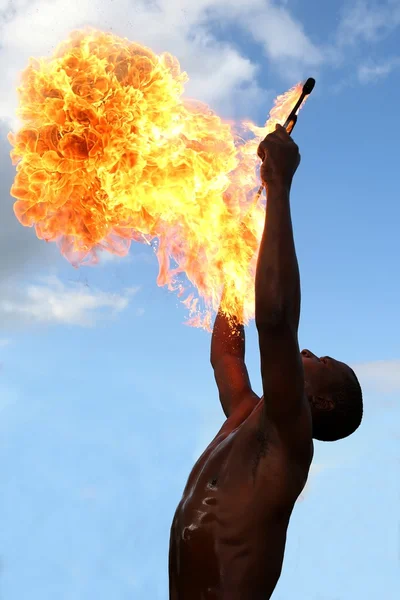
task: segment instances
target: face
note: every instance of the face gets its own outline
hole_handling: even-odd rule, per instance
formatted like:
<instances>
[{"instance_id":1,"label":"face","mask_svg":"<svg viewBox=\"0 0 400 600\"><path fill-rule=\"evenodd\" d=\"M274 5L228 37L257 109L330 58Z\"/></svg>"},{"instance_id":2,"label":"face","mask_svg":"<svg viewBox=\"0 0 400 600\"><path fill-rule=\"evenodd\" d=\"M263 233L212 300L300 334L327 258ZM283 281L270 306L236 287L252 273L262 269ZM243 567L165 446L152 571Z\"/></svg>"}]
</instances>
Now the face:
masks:
<instances>
[{"instance_id":1,"label":"face","mask_svg":"<svg viewBox=\"0 0 400 600\"><path fill-rule=\"evenodd\" d=\"M329 391L332 385L338 382L338 380L347 378L351 372L350 368L346 364L336 360L328 356L324 356L319 358L309 350L306 349L301 352L303 362L306 390L309 394L314 395L323 394Z\"/></svg>"}]
</instances>

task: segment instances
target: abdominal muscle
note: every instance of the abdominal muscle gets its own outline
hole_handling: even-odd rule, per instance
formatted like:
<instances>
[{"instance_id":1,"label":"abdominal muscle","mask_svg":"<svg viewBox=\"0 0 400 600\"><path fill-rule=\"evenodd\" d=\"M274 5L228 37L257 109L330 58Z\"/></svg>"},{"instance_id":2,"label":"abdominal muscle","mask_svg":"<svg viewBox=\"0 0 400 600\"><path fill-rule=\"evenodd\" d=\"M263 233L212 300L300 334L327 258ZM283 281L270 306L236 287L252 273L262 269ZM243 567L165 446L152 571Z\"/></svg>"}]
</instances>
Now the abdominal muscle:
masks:
<instances>
[{"instance_id":1,"label":"abdominal muscle","mask_svg":"<svg viewBox=\"0 0 400 600\"><path fill-rule=\"evenodd\" d=\"M242 424L232 430L228 420L222 429L197 462L190 475L180 503L177 508L171 528L169 569L170 573L170 600L177 600L262 600L269 598L279 578L282 564L288 521L297 495L285 492L287 476L285 472L285 465L272 431L268 437L267 450L255 433L259 419L260 403Z\"/></svg>"}]
</instances>

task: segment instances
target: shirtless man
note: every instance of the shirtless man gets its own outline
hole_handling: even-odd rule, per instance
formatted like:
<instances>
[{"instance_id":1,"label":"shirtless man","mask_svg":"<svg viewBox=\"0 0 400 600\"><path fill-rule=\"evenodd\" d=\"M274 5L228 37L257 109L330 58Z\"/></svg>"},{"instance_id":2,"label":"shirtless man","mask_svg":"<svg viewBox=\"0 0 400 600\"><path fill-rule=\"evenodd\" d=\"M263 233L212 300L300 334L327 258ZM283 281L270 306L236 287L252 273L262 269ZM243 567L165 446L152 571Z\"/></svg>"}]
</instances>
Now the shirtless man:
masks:
<instances>
[{"instance_id":1,"label":"shirtless man","mask_svg":"<svg viewBox=\"0 0 400 600\"><path fill-rule=\"evenodd\" d=\"M356 375L347 365L329 357L319 358L307 350L299 351L298 330L300 310L300 279L293 237L289 198L292 180L300 161L298 147L283 127L278 126L259 146L258 154L262 161L261 175L268 197L266 220L258 258L255 286L255 318L259 339L263 393L261 398L252 390L245 364L245 343L244 328L237 321L230 324L221 309L216 317L211 344L211 360L223 410L227 418L221 429L194 466L175 514L171 529L169 561L170 600L266 600L270 598L281 574L288 524L295 503L306 483L313 455L313 440L334 441L352 434L360 424L362 417L362 393Z\"/></svg>"}]
</instances>

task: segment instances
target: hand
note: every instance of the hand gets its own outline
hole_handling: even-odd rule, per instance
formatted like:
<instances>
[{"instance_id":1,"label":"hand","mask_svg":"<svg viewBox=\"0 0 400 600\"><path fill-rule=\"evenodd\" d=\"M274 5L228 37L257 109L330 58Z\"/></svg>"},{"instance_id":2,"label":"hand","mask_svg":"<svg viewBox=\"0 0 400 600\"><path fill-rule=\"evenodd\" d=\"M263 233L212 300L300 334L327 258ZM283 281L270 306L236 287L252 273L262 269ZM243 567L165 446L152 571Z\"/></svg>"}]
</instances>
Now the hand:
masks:
<instances>
[{"instance_id":1,"label":"hand","mask_svg":"<svg viewBox=\"0 0 400 600\"><path fill-rule=\"evenodd\" d=\"M283 185L285 188L290 189L293 177L300 162L300 156L298 147L282 125L277 125L276 130L268 135L260 144L257 151L258 155L263 162L261 166L261 177L263 185L267 188L272 185Z\"/></svg>"}]
</instances>

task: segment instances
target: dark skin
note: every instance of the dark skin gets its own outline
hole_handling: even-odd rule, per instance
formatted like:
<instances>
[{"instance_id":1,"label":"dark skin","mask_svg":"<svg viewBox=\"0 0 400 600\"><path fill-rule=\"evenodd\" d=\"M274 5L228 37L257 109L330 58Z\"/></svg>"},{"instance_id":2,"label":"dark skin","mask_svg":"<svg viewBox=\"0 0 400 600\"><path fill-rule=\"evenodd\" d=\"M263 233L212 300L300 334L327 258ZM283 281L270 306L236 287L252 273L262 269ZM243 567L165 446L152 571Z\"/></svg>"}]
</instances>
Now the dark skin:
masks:
<instances>
[{"instance_id":1,"label":"dark skin","mask_svg":"<svg viewBox=\"0 0 400 600\"><path fill-rule=\"evenodd\" d=\"M300 281L290 213L290 192L293 177L300 162L298 147L282 126L277 126L276 131L266 137L257 150L262 161L261 176L268 198L265 225L258 257L255 287L256 304L255 317L259 340L263 396L259 397L252 389L245 363L245 328L236 320L229 320L220 308L214 325L211 348L211 361L226 421L193 468L176 511L171 528L169 560L170 600L266 600L270 598L281 574L288 524L295 503L306 483L313 455L312 425L313 409L309 399L324 393L333 382L348 375L348 366L329 357L318 358L306 349L300 353L297 336L300 313Z\"/></svg>"}]
</instances>

